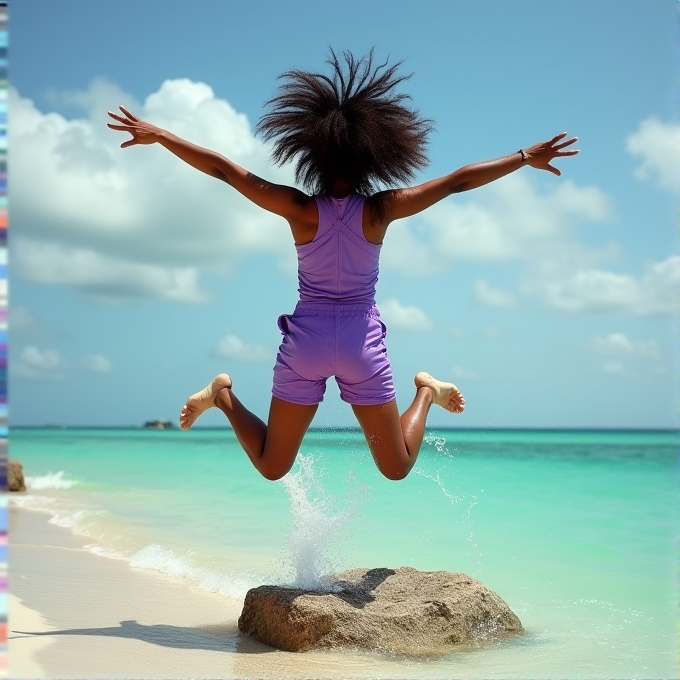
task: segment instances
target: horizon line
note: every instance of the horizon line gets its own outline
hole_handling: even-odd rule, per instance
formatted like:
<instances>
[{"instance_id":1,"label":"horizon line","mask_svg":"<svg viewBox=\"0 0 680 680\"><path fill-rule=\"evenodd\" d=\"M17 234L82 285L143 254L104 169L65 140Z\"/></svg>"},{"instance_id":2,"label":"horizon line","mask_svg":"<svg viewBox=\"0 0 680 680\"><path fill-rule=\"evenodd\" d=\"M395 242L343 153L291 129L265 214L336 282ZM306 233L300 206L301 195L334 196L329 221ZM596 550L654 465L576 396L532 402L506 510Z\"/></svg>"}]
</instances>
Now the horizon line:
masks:
<instances>
[{"instance_id":1,"label":"horizon line","mask_svg":"<svg viewBox=\"0 0 680 680\"><path fill-rule=\"evenodd\" d=\"M435 426L426 428L426 430L440 430L465 432L476 431L533 431L556 432L583 431L634 432L680 432L680 425L673 427L627 427L605 426L559 426L553 427L545 426L487 426L467 427ZM10 431L14 429L63 429L132 430L173 431L183 432L177 425L167 428L148 428L143 425L72 425L54 424L32 425L13 425L9 424L4 426ZM308 432L346 431L357 432L363 432L359 426L351 426L333 425L321 427L317 426L308 428ZM228 431L233 432L233 428L228 426L205 426L193 427L190 431Z\"/></svg>"}]
</instances>

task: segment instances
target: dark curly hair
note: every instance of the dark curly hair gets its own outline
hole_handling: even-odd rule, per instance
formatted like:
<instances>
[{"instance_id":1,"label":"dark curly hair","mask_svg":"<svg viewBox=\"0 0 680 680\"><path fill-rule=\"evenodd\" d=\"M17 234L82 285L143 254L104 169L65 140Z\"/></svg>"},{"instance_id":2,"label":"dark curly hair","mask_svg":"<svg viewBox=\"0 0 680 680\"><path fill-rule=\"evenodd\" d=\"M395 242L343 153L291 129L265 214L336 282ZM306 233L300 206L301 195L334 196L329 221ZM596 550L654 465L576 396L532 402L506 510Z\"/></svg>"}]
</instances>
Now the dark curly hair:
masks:
<instances>
[{"instance_id":1,"label":"dark curly hair","mask_svg":"<svg viewBox=\"0 0 680 680\"><path fill-rule=\"evenodd\" d=\"M287 71L278 77L285 81L279 88L276 96L265 104L270 110L262 116L256 128L265 140L275 140L271 159L280 166L295 159L295 178L300 185L315 194L329 194L337 179L349 182L352 191L368 196L382 189L405 183L427 164L427 137L432 128L432 121L422 118L403 103L411 97L393 91L396 86L412 77L395 74L402 62L389 66L386 62L374 67L372 52L358 60L348 51L342 52L343 64L334 51L330 49L331 76L299 70Z\"/></svg>"}]
</instances>

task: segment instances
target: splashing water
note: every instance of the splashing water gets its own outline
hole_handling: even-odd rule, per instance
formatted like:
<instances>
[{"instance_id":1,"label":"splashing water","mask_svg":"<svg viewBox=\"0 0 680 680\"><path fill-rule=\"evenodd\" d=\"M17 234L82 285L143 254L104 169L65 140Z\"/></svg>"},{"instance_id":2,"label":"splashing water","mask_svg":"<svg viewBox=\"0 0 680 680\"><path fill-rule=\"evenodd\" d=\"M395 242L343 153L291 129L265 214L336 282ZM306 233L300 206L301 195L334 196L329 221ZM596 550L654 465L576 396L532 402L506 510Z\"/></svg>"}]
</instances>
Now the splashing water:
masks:
<instances>
[{"instance_id":1,"label":"splashing water","mask_svg":"<svg viewBox=\"0 0 680 680\"><path fill-rule=\"evenodd\" d=\"M446 445L446 440L444 437L438 436L434 434L427 434L424 439L425 444L430 446L434 446L437 452L445 455L449 457L453 457L454 455L448 448ZM453 450L456 451L455 447Z\"/></svg>"},{"instance_id":2,"label":"splashing water","mask_svg":"<svg viewBox=\"0 0 680 680\"><path fill-rule=\"evenodd\" d=\"M476 555L478 568L481 572L482 564L482 556L472 530L472 523L471 510L477 503L477 495L471 495L469 504L466 515L466 521L468 533L468 541L472 547ZM443 482L440 477L439 470L436 471L434 476L426 473L422 469L416 468L414 472L419 475L433 481L438 485L442 492L450 501L454 505L464 500L465 496L461 497L449 492L445 487ZM436 448L437 452L445 455L449 457L453 457L453 455L446 446L446 441L444 437L438 436L433 434L429 434L424 439L425 443Z\"/></svg>"},{"instance_id":3,"label":"splashing water","mask_svg":"<svg viewBox=\"0 0 680 680\"><path fill-rule=\"evenodd\" d=\"M298 471L290 473L281 481L289 496L294 523L290 539L290 548L295 577L291 587L313 590L329 591L337 589L333 582L333 574L337 567L337 560L328 554L332 546L337 543L348 522L355 514L362 501L364 489L355 490L348 486L348 498L344 512L333 511L334 497L326 497L314 467L315 457L299 454L297 459Z\"/></svg>"}]
</instances>

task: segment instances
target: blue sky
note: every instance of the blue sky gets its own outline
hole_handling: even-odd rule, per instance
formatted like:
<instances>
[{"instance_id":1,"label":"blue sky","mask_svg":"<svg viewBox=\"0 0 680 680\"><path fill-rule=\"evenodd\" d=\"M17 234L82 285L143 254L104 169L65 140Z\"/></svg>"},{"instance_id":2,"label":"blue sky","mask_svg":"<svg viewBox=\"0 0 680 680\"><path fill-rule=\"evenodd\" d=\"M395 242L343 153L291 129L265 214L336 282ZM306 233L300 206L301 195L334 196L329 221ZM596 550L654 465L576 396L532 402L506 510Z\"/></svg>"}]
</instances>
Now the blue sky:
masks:
<instances>
[{"instance_id":1,"label":"blue sky","mask_svg":"<svg viewBox=\"0 0 680 680\"><path fill-rule=\"evenodd\" d=\"M678 341L673 313L680 273L675 226L679 138L674 123L676 2L559 1L338 3L131 2L21 0L10 12L10 422L15 425L137 425L154 418L175 419L186 397L222 370L231 373L240 399L264 418L268 409L273 361L280 338L275 319L296 304L295 254L286 222L256 209L227 186L188 168L160 147L118 148L124 137L106 129L106 111L122 103L144 118L215 150L270 180L292 183L292 169L271 167L267 147L252 132L280 72L292 68L323 69L328 47L402 61L413 106L437 124L430 145L430 164L417 181L445 174L468 163L501 156L564 131L579 137L580 156L559 162L562 178L526 168L485 188L453 196L418 217L392 224L384 244L377 300L389 328L387 339L401 408L411 402L413 375L421 369L459 384L469 405L462 417L432 410L432 426L489 427L673 427L676 422L674 344ZM353 416L331 380L315 426L353 425ZM198 422L209 427L225 423L215 410Z\"/></svg>"}]
</instances>

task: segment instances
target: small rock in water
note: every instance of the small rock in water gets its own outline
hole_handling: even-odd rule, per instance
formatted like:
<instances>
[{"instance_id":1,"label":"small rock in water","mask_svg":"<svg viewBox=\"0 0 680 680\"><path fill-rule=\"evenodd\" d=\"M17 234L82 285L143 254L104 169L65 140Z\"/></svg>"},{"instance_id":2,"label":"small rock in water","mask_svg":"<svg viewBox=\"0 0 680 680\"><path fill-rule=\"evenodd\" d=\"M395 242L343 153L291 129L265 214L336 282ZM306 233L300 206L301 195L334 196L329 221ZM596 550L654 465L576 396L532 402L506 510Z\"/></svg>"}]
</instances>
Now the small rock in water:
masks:
<instances>
[{"instance_id":1,"label":"small rock in water","mask_svg":"<svg viewBox=\"0 0 680 680\"><path fill-rule=\"evenodd\" d=\"M25 483L22 464L15 460L9 460L8 475L8 491L26 491Z\"/></svg>"},{"instance_id":2,"label":"small rock in water","mask_svg":"<svg viewBox=\"0 0 680 680\"><path fill-rule=\"evenodd\" d=\"M408 567L395 569L382 568L350 570L336 577L337 592L323 592L276 586L261 586L248 591L238 625L240 630L263 643L287 651L305 651L324 648L345 647L377 650L409 655L428 656L444 654L459 645L484 643L505 635L524 631L521 622L501 598L479 581L464 574L443 571L425 572Z\"/></svg>"}]
</instances>

